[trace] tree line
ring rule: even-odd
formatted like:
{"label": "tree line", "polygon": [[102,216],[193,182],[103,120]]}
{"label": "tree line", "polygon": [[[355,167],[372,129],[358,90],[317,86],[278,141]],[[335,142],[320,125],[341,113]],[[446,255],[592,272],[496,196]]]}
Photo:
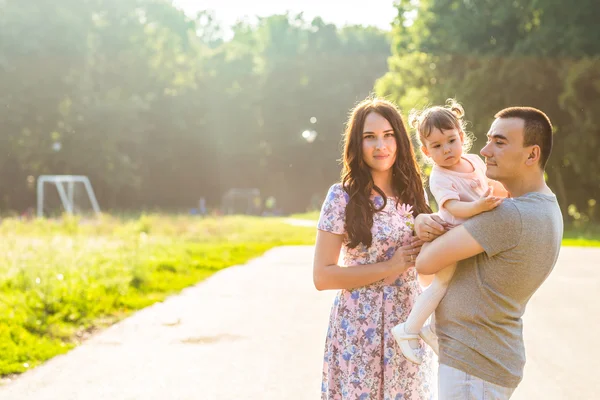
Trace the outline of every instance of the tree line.
{"label": "tree line", "polygon": [[600,27],[594,19],[600,6],[596,0],[582,0],[575,6],[556,0],[522,0],[504,3],[487,0],[403,0],[396,2],[397,15],[390,15],[392,33],[370,27],[354,26],[337,27],[318,18],[308,21],[301,15],[272,15],[255,23],[239,22],[228,39],[208,10],[190,18],[164,0],[65,0],[58,2],[6,0],[0,3],[0,212],[21,211],[35,204],[35,179],[41,174],[72,174],[89,176],[102,208],[107,210],[184,209],[196,206],[203,197],[209,207],[217,207],[229,188],[259,188],[262,198],[273,197],[284,212],[301,211],[318,205],[328,186],[339,177],[340,138],[350,107],[373,91],[397,102],[406,115],[413,108],[442,103],[453,96],[465,106],[472,133],[477,137],[473,151],[479,151],[495,111],[511,105],[531,105],[548,113],[555,126],[554,148],[547,170],[548,182],[558,196],[567,220],[580,224],[599,222],[596,204],[600,187],[600,157]]}

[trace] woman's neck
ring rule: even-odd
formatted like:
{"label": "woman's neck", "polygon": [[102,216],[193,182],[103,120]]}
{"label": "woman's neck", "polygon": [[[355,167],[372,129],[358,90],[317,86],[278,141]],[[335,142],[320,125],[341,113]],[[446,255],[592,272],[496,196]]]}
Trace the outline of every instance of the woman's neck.
{"label": "woman's neck", "polygon": [[383,172],[379,171],[371,171],[372,178],[375,185],[381,189],[387,196],[395,196],[394,189],[392,183],[392,173],[391,169]]}

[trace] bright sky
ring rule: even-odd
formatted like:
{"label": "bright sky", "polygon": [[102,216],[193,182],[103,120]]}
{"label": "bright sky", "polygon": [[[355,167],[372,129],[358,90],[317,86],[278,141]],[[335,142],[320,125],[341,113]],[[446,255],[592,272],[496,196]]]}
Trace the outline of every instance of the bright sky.
{"label": "bright sky", "polygon": [[214,11],[216,19],[224,28],[232,26],[238,20],[249,17],[251,22],[255,16],[266,16],[284,13],[288,10],[292,15],[303,11],[305,20],[310,21],[314,16],[319,16],[326,22],[341,26],[347,24],[373,25],[386,30],[390,30],[390,25],[397,12],[393,5],[394,0],[343,1],[339,0],[171,0],[176,7],[184,10],[190,16],[201,10],[210,10]]}

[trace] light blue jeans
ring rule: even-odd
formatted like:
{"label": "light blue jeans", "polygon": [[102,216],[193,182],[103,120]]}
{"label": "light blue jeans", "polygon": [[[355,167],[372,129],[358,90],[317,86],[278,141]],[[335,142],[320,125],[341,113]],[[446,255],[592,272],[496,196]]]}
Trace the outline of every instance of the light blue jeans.
{"label": "light blue jeans", "polygon": [[439,365],[438,389],[439,400],[509,400],[515,389],[516,388],[509,388],[494,384],[444,364]]}

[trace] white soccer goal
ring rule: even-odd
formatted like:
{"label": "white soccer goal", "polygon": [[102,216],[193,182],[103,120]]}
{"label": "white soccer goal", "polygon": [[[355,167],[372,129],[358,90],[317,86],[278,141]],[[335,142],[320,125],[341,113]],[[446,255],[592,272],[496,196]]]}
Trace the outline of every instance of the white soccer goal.
{"label": "white soccer goal", "polygon": [[44,184],[49,183],[55,185],[60,199],[67,214],[73,214],[75,209],[75,184],[79,183],[83,184],[88,198],[95,213],[100,214],[100,209],[90,182],[87,176],[71,175],[42,175],[38,177],[37,186],[37,217],[43,217],[44,211]]}

